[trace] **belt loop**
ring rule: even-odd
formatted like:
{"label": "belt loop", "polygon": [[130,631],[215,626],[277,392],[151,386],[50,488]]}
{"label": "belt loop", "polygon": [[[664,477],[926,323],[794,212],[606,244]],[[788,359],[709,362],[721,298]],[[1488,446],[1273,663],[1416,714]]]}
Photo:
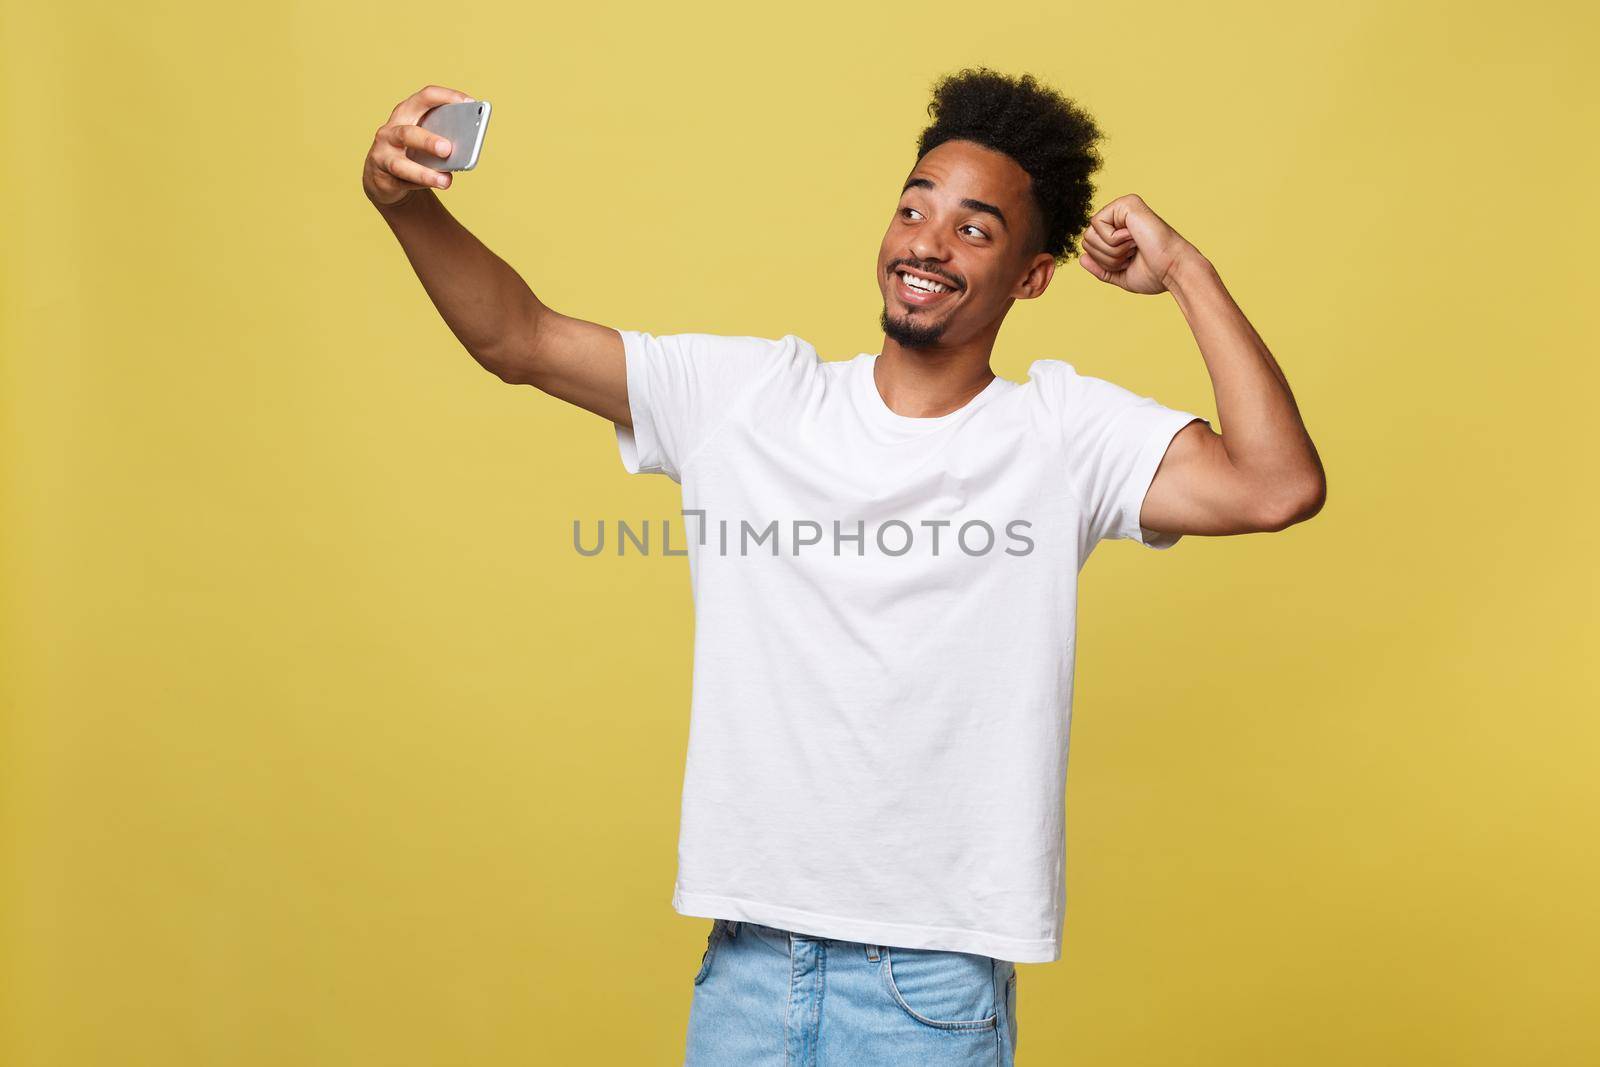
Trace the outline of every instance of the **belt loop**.
{"label": "belt loop", "polygon": [[880,959],[880,946],[872,944],[865,945],[867,961],[876,962]]}
{"label": "belt loop", "polygon": [[730,939],[736,937],[741,924],[740,921],[729,921],[727,927]]}

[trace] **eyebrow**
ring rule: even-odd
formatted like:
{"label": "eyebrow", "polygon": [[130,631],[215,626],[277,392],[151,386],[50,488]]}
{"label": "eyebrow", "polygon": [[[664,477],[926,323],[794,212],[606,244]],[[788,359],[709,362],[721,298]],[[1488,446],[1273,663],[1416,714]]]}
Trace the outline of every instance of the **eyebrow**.
{"label": "eyebrow", "polygon": [[[997,218],[1003,227],[1009,230],[1009,226],[1003,213],[997,206],[983,201],[970,198],[965,198],[960,201],[960,206],[968,209],[990,214]],[[919,187],[931,190],[936,188],[935,183],[925,178],[911,178],[902,190],[902,194],[913,187]]]}

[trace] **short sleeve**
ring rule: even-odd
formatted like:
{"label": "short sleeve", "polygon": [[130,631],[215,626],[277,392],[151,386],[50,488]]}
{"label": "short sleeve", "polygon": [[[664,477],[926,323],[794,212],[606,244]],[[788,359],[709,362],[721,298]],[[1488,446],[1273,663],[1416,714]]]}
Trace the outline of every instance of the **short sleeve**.
{"label": "short sleeve", "polygon": [[621,460],[628,473],[662,473],[681,484],[682,471],[698,449],[747,395],[766,377],[794,364],[798,356],[799,340],[790,334],[780,339],[689,333],[658,336],[642,331],[618,330],[624,345],[628,399],[633,426],[614,423]]}
{"label": "short sleeve", "polygon": [[1153,549],[1171,548],[1183,535],[1152,531],[1139,524],[1145,496],[1176,432],[1198,419],[1210,426],[1210,420],[1186,410],[1172,408],[1106,380],[1077,373],[1070,364],[1061,363],[1054,376],[1059,387],[1062,433],[1067,455],[1068,475],[1086,509],[1087,549],[1104,539],[1128,539]]}

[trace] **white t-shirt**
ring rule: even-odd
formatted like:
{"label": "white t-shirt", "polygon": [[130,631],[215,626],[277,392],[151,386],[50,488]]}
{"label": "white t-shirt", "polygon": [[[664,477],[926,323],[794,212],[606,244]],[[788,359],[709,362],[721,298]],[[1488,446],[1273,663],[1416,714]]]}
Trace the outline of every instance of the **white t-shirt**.
{"label": "white t-shirt", "polygon": [[622,462],[629,473],[663,473],[681,484],[685,517],[674,517],[671,543],[688,554],[696,619],[691,709],[673,907],[684,915],[749,921],[831,939],[975,953],[1021,963],[1059,959],[1065,906],[1064,793],[1073,687],[1077,574],[1098,540],[1117,537],[1164,549],[1179,540],[1140,528],[1141,502],[1173,435],[1195,418],[1052,359],[1036,360],[1025,384],[997,378],[960,410],[934,418],[901,417],[886,406],[873,380],[874,354],[825,363],[805,340],[622,331],[632,428],[615,425]]}

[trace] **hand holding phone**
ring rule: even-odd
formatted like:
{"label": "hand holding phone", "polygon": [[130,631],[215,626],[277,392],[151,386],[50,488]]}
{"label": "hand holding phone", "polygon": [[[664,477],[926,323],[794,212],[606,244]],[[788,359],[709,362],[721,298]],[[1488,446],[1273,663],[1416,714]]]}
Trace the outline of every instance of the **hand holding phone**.
{"label": "hand holding phone", "polygon": [[442,158],[433,152],[407,148],[407,157],[432,169],[440,171],[472,170],[475,166],[480,153],[490,115],[490,102],[483,100],[468,100],[432,107],[422,118],[419,124],[422,129],[446,139],[450,150],[448,155]]}
{"label": "hand holding phone", "polygon": [[381,208],[399,205],[423,188],[448,188],[452,181],[449,171],[474,168],[480,154],[490,107],[489,102],[476,100],[462,91],[430,84],[399,103],[378,130],[364,162],[362,186],[370,201]]}

